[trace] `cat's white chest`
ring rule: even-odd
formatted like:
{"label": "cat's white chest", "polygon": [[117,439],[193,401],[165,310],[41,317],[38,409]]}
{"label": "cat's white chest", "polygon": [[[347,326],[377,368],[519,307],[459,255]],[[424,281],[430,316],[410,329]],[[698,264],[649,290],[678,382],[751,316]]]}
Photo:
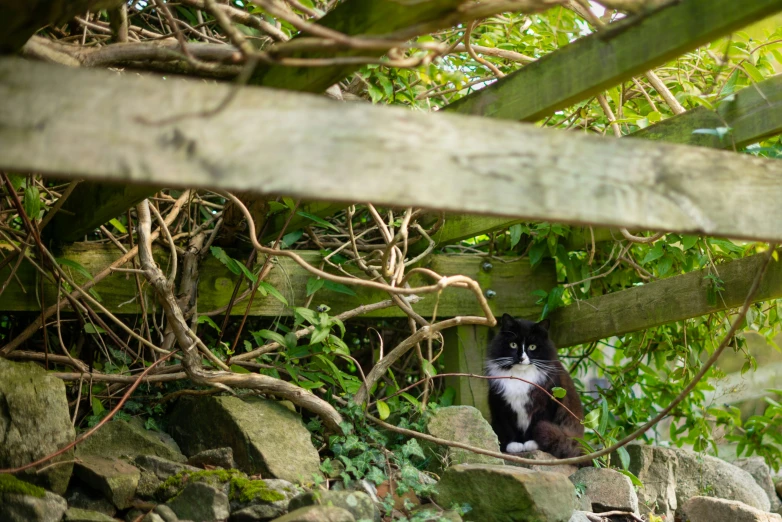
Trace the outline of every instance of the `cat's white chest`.
{"label": "cat's white chest", "polygon": [[545,380],[545,374],[533,365],[516,365],[507,370],[496,368],[490,369],[488,373],[493,377],[517,377],[530,382],[513,379],[496,379],[491,383],[500,393],[517,415],[517,426],[523,432],[527,430],[531,420],[527,413],[527,407],[530,401],[530,393],[535,386],[531,383],[542,385]]}

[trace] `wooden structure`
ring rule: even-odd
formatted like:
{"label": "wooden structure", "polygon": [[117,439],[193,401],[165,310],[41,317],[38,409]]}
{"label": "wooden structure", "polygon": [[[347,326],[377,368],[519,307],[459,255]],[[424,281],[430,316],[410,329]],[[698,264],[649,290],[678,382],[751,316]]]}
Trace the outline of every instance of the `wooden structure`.
{"label": "wooden structure", "polygon": [[[240,88],[229,105],[208,119],[189,117],[211,109],[232,91],[229,85],[141,78],[0,57],[0,170],[40,172],[84,179],[65,207],[94,209],[91,215],[53,220],[54,235],[69,242],[154,193],[157,187],[201,186],[294,196],[309,201],[307,213],[327,217],[349,202],[369,201],[384,205],[415,206],[448,211],[447,221],[434,238],[439,246],[503,228],[522,219],[685,232],[782,242],[782,163],[715,149],[739,147],[782,132],[782,79],[773,78],[740,92],[713,112],[701,108],[654,125],[630,139],[616,140],[555,132],[520,123],[535,121],[746,24],[782,10],[782,0],[747,0],[738,8],[734,0],[682,0],[622,22],[557,51],[436,114],[422,115],[394,108],[340,104],[300,92],[320,92],[355,69],[347,66],[303,69],[270,67],[258,70],[250,83],[284,90]],[[596,340],[740,305],[757,261],[751,257],[720,267],[726,290],[717,305],[707,303],[703,274],[694,272],[593,299],[555,312],[553,333],[560,347]],[[407,38],[415,34],[397,32],[411,26],[430,29],[455,19],[461,0],[429,0],[409,6],[390,0],[347,0],[322,20],[323,25],[353,35],[392,34]],[[499,311],[532,318],[540,312],[529,292],[556,285],[551,263],[532,271],[526,262],[494,266],[493,272],[483,272],[477,259],[433,256],[426,261],[443,274],[465,273],[497,293],[491,305]],[[448,331],[446,357],[450,368],[479,373],[488,332],[477,327],[461,326]],[[202,310],[224,305],[232,289],[231,273],[212,260],[198,297]],[[108,308],[118,312],[136,313],[135,285],[119,273],[97,286]],[[286,280],[274,270],[271,284],[294,289],[288,300],[300,304],[307,275],[295,265],[281,261]],[[74,245],[63,252],[95,273],[113,258],[109,251],[81,249]],[[0,304],[5,311],[38,310],[36,298],[11,284]],[[452,289],[441,298],[438,316],[476,313]],[[773,265],[756,299],[782,298],[782,267]],[[357,298],[328,294],[328,303],[336,312],[380,297],[360,289]],[[460,402],[475,402],[484,383],[454,381]],[[273,300],[256,300],[252,314],[275,315],[288,312]],[[732,140],[721,140],[692,130],[727,125],[733,128]],[[432,312],[432,296],[415,306],[421,314]],[[373,315],[402,314],[394,307]],[[4,46],[21,46],[18,34]],[[361,179],[346,177],[344,172],[361,172]],[[306,224],[296,217],[289,230]],[[274,224],[268,234],[272,238],[282,223]],[[23,283],[33,276],[20,272]]]}

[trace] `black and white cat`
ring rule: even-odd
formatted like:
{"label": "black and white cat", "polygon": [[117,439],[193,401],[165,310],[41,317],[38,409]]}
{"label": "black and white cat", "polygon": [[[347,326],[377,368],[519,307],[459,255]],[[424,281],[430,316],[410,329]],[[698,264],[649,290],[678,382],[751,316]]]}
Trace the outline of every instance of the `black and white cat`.
{"label": "black and white cat", "polygon": [[[582,455],[581,447],[574,437],[584,437],[583,411],[580,399],[570,376],[559,360],[556,348],[548,336],[549,320],[536,323],[504,314],[500,321],[500,330],[488,347],[486,363],[486,375],[493,377],[516,377],[524,380],[503,378],[491,380],[489,388],[489,404],[492,417],[492,426],[498,437],[502,452],[515,453],[540,449],[560,459]],[[560,401],[579,418],[574,417],[537,387],[530,383],[534,383],[550,392],[555,387],[563,388],[567,393]]]}

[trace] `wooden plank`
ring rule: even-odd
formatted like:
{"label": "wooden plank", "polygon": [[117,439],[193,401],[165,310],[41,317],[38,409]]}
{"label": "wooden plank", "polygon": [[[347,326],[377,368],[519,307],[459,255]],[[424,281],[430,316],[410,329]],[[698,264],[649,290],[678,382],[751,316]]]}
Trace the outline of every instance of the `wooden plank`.
{"label": "wooden plank", "polygon": [[5,57],[0,60],[0,168],[141,184],[154,182],[174,187],[211,187],[287,195],[308,200],[369,202],[391,206],[409,206],[530,219],[782,241],[782,213],[777,212],[782,196],[782,162],[708,149],[635,140],[631,142],[542,129],[529,125],[450,114],[420,114],[400,108],[341,103],[287,91],[241,88],[227,108],[210,118],[179,117],[210,108],[233,88],[227,85],[117,75],[104,71],[71,69]]}
{"label": "wooden plank", "polygon": [[648,14],[629,18],[553,52],[492,84],[447,106],[445,110],[475,115],[533,122],[596,94],[638,74],[642,73],[699,46],[751,23],[782,10],[782,0],[745,0],[739,7],[734,0],[682,0],[668,4]]}
{"label": "wooden plank", "polygon": [[110,183],[80,183],[62,206],[62,211],[54,217],[45,232],[46,236],[64,242],[76,241],[100,226],[123,213],[132,206],[156,193],[158,188],[145,185],[114,184]]}
{"label": "wooden plank", "polygon": [[[593,298],[555,311],[552,315],[552,337],[557,346],[563,347],[590,342],[707,314],[741,306],[746,298],[747,292],[763,260],[759,255],[718,265],[719,276],[724,282],[724,290],[714,305],[708,302],[707,293],[710,282],[704,278],[709,272],[704,269]],[[782,297],[782,262],[772,262],[768,269],[755,297],[755,302],[773,299]]]}
{"label": "wooden plank", "polygon": [[[487,273],[481,269],[483,258],[464,256],[432,256],[425,266],[443,275],[464,274],[477,280],[484,289],[492,289],[497,295],[488,301],[495,312],[506,312],[527,317],[535,316],[541,312],[532,293],[536,289],[550,290],[557,283],[553,262],[532,269],[526,260],[510,263],[497,263],[492,271]],[[201,312],[217,309],[228,303],[238,276],[234,275],[212,256],[207,256],[200,268],[198,305]],[[102,299],[102,304],[114,313],[128,314],[141,312],[137,301],[128,302],[136,293],[135,280],[126,273],[115,273],[99,283],[96,288]],[[292,306],[302,306],[306,301],[306,283],[311,275],[288,258],[279,258],[267,281],[276,287],[287,299]],[[36,294],[35,274],[30,264],[24,262],[19,270],[19,276],[26,290],[26,295],[15,281],[11,282],[0,300],[0,310],[10,312],[40,311],[40,303]],[[77,243],[65,248],[59,256],[78,262],[93,274],[98,273],[120,255],[114,246]],[[325,304],[330,306],[334,314],[359,306],[388,299],[385,293],[364,288],[355,288],[355,297],[323,289],[316,294],[312,305]],[[438,307],[438,317],[449,317],[457,315],[482,315],[481,309],[467,289],[450,289],[442,293]],[[292,310],[271,297],[257,297],[253,304],[251,315],[273,317],[292,314]],[[425,317],[432,314],[437,298],[435,294],[428,294],[412,307]],[[367,314],[371,317],[404,317],[400,309],[393,307]],[[44,295],[45,304],[54,303],[55,288],[47,284]],[[317,266],[321,258],[319,252],[302,252],[303,257]],[[157,251],[159,265],[165,268],[167,264],[167,252]],[[239,303],[232,310],[232,314],[242,315],[246,305]],[[5,281],[8,276],[9,266],[0,270],[0,281]],[[410,281],[415,287],[424,281],[414,275]],[[77,273],[72,273],[78,282],[85,280]],[[349,273],[360,274],[355,268],[348,268]],[[150,305],[155,296],[149,295]],[[236,256],[239,260],[246,254]],[[248,287],[243,283],[242,291]]]}
{"label": "wooden plank", "polygon": [[124,3],[123,0],[13,0],[0,2],[0,54],[10,53],[18,51],[36,31],[51,23],[64,23],[76,15],[91,11],[114,8]]}
{"label": "wooden plank", "polygon": [[[732,100],[723,100],[719,104],[716,112],[700,107],[668,119],[631,134],[629,138],[640,138],[650,140],[728,149],[743,147],[782,132],[782,75],[778,75],[761,82],[753,84],[732,95]],[[693,131],[700,129],[713,129],[727,126],[733,130],[723,139],[711,134],[694,134]]]}
{"label": "wooden plank", "polygon": [[[409,27],[448,18],[448,14],[453,14],[463,4],[463,0],[427,0],[414,2],[394,0],[349,0],[340,4],[318,21],[319,25],[353,36],[383,35],[396,32]],[[249,83],[277,88],[317,93],[324,92],[327,88],[358,70],[359,64],[321,67],[258,66]],[[300,58],[314,58],[328,56],[382,56],[385,52],[364,50],[325,54],[301,53],[292,56]]]}
{"label": "wooden plank", "polygon": [[[462,325],[447,329],[443,332],[445,348],[442,355],[446,373],[468,373],[480,375],[484,375],[484,362],[486,349],[491,338],[491,330],[487,327],[471,325]],[[488,403],[488,380],[462,377],[445,377],[445,385],[455,389],[454,404],[475,406],[487,420],[491,418]]]}

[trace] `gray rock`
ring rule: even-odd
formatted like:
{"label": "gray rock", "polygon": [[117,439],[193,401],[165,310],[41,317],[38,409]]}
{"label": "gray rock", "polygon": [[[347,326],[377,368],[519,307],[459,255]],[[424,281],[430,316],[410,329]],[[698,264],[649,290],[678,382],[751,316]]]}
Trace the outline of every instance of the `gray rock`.
{"label": "gray rock", "polygon": [[204,468],[208,466],[219,467],[226,469],[232,469],[236,467],[235,461],[234,461],[232,448],[228,447],[222,447],[224,448],[208,449],[190,457],[187,461],[187,463],[193,466]]}
{"label": "gray rock", "polygon": [[146,514],[142,520],[142,522],[167,522],[161,516],[156,513],[152,512]]}
{"label": "gray rock", "polygon": [[570,479],[574,484],[583,484],[584,494],[590,501],[593,512],[604,512],[617,510],[622,511],[627,511],[638,514],[638,499],[631,480],[626,476],[612,469],[591,467],[579,469]]}
{"label": "gray rock", "polygon": [[733,522],[782,522],[782,518],[779,514],[765,512],[754,508],[740,502],[701,496],[696,496],[691,498],[681,506],[680,511],[683,522],[716,522],[720,521]]}
{"label": "gray rock", "polygon": [[575,489],[566,476],[559,473],[533,471],[511,466],[493,465],[471,465],[467,464],[454,466],[446,470],[436,488],[435,501],[440,506],[449,507],[456,503],[461,504],[467,503],[473,508],[465,517],[467,521],[481,522],[485,521],[502,522],[534,521],[547,522],[567,522],[573,513],[575,501]]}
{"label": "gray rock", "polygon": [[[71,443],[75,437],[75,431],[72,425],[63,381],[47,374],[43,369],[34,363],[16,363],[0,358],[0,442],[0,469],[18,467],[37,460]],[[38,474],[33,470],[19,474],[20,478],[59,494],[65,493],[72,472],[73,450],[69,451],[49,461],[50,466]]]}
{"label": "gray rock", "polygon": [[[547,471],[561,473],[569,477],[578,471],[578,467],[573,465],[558,465],[550,466],[522,464],[506,460],[505,464],[533,470],[534,471]],[[556,460],[556,457],[540,450],[535,450],[535,451],[516,454],[520,457],[535,460]]]}
{"label": "gray rock", "polygon": [[96,511],[81,509],[79,508],[69,507],[65,513],[65,522],[115,522],[114,518],[103,513]]}
{"label": "gray rock", "polygon": [[164,504],[160,504],[155,507],[153,511],[161,518],[166,522],[178,522],[178,518],[175,512],[168,506]]}
{"label": "gray rock", "polygon": [[308,506],[293,511],[282,517],[276,519],[272,522],[357,522],[349,511],[338,507],[316,506]]}
{"label": "gray rock", "polygon": [[134,419],[130,421],[118,420],[110,421],[93,435],[78,446],[76,453],[78,457],[93,455],[106,458],[128,457],[133,460],[140,455],[152,455],[176,462],[185,462],[186,458],[172,438],[165,434],[145,429],[140,419]]}
{"label": "gray rock", "polygon": [[[484,418],[478,409],[471,406],[451,406],[439,408],[433,413],[427,423],[426,430],[428,434],[439,438],[471,445],[483,449],[500,453],[499,440],[490,425]],[[457,448],[448,448],[438,445],[424,444],[425,452],[435,454],[433,461],[433,471],[440,473],[449,466],[459,464],[489,464],[500,465],[504,462],[500,459]]]}
{"label": "gray rock", "polygon": [[[162,484],[170,477],[184,471],[193,472],[197,472],[201,469],[192,466],[168,460],[160,457],[147,455],[139,455],[134,461],[135,465],[141,470],[141,474],[136,494],[141,498],[145,498],[149,499],[154,498],[156,493]],[[169,496],[174,495],[173,491]]]}
{"label": "gray rock", "polygon": [[179,519],[188,519],[194,522],[211,522],[228,519],[229,513],[229,503],[228,496],[222,491],[200,482],[195,482],[187,485],[178,496],[166,503],[176,514]]}
{"label": "gray rock", "polygon": [[169,417],[169,425],[172,435],[181,445],[186,454],[193,455],[208,449],[228,446],[232,448],[237,468],[249,474],[260,474],[265,477],[279,478],[294,482],[311,482],[314,476],[321,476],[319,456],[311,442],[310,433],[303,425],[300,416],[273,400],[255,399],[244,400],[237,397],[203,397],[195,399],[181,399]]}
{"label": "gray rock", "polygon": [[118,509],[125,509],[131,506],[131,501],[135,494],[138,486],[140,475],[138,468],[120,460],[114,460],[93,456],[83,456],[75,467],[75,474],[85,483],[104,494]]}
{"label": "gray rock", "polygon": [[693,497],[706,495],[727,500],[734,500],[766,512],[770,510],[770,501],[764,490],[759,486],[748,472],[731,464],[711,456],[697,454],[690,451],[679,449],[672,450],[676,454],[678,465],[676,472],[676,492],[677,502],[680,506]]}
{"label": "gray rock", "polygon": [[462,518],[456,511],[448,510],[444,511],[439,509],[431,504],[426,504],[413,509],[410,513],[411,517],[415,516],[415,521],[426,522],[462,522]]}
{"label": "gray rock", "polygon": [[[5,522],[60,522],[67,508],[66,500],[58,495],[18,480],[14,482],[4,479],[0,484],[0,521]],[[8,476],[0,475],[0,478]]]}
{"label": "gray rock", "polygon": [[86,487],[81,481],[74,479],[71,482],[65,495],[69,508],[76,508],[91,511],[96,511],[112,517],[116,514],[117,509],[111,502],[107,500],[97,491],[91,488]]}
{"label": "gray rock", "polygon": [[748,472],[759,486],[764,490],[770,501],[770,512],[776,512],[781,507],[771,475],[771,470],[763,457],[756,457],[744,458],[734,461],[732,464]]}
{"label": "gray rock", "polygon": [[[637,494],[640,512],[647,516],[650,512],[662,517],[667,522],[673,522],[675,512],[678,505],[676,491],[676,473],[678,466],[678,460],[675,452],[667,448],[637,444],[631,444],[626,447],[630,457],[630,463],[628,469],[643,483],[643,487],[638,489]],[[611,462],[620,462],[618,455],[612,454]]]}
{"label": "gray rock", "polygon": [[371,521],[380,522],[381,516],[377,507],[370,497],[366,493],[355,491],[338,491],[329,490],[323,491],[306,492],[293,498],[288,507],[291,511],[302,507],[315,505],[328,506],[335,506],[349,511],[357,521]]}
{"label": "gray rock", "polygon": [[588,513],[589,512],[579,511],[574,511],[573,514],[570,519],[569,522],[593,522],[587,517]]}

